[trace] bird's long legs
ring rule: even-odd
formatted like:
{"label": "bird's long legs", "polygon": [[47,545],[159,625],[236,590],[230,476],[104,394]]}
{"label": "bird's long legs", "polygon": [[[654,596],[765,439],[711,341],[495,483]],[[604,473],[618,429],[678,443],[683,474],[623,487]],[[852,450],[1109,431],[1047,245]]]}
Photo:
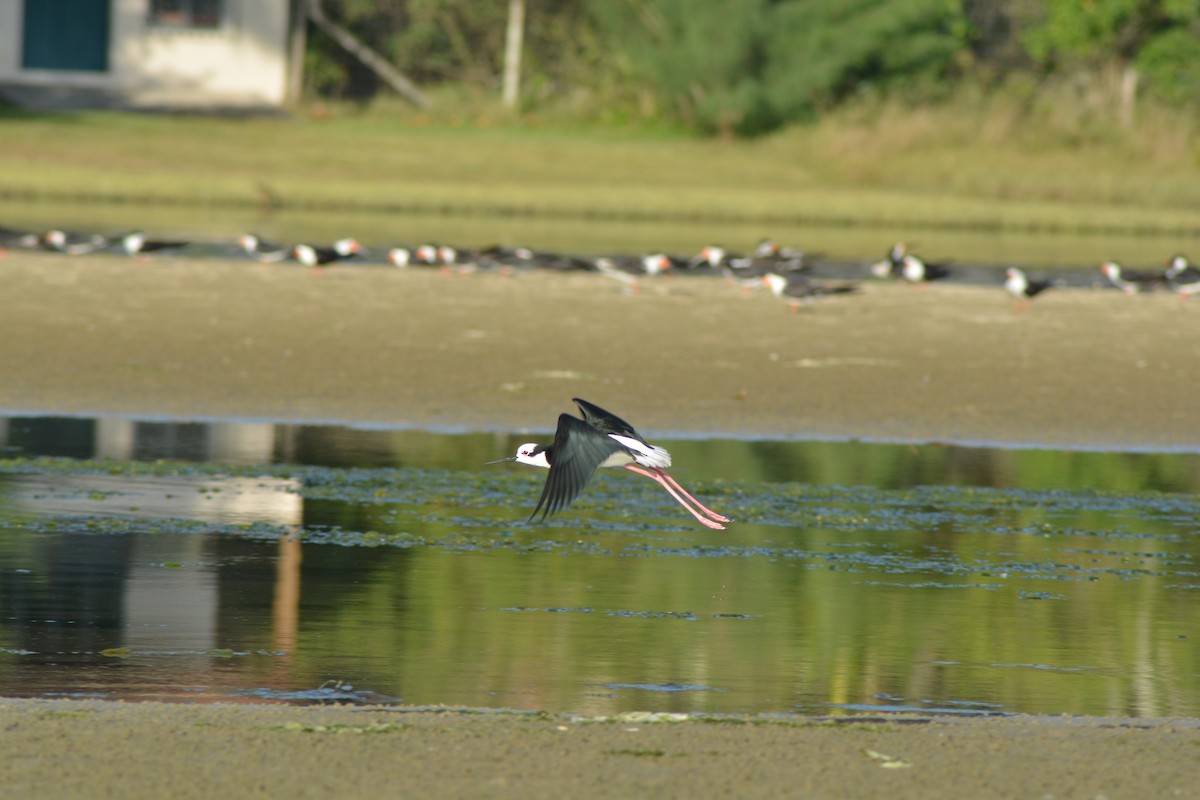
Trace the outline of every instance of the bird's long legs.
{"label": "bird's long legs", "polygon": [[[661,485],[687,510],[700,522],[710,528],[717,530],[726,529],[716,520],[729,521],[729,519],[716,514],[702,505],[667,474],[660,469],[648,470],[632,465],[625,465],[625,468],[633,472],[652,478]],[[704,516],[689,504],[688,499],[709,517]]]}
{"label": "bird's long legs", "polygon": [[659,474],[674,487],[678,491],[707,516],[712,519],[719,522],[730,522],[732,520],[709,509],[701,503],[693,496],[684,489],[671,475],[661,468],[655,468],[655,471]]}

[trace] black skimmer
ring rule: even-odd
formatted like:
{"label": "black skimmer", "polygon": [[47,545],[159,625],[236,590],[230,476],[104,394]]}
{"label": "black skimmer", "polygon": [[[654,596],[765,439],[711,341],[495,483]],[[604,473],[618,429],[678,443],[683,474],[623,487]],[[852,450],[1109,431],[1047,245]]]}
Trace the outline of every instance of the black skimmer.
{"label": "black skimmer", "polygon": [[1164,275],[1168,282],[1177,289],[1190,288],[1192,284],[1200,283],[1200,269],[1190,263],[1189,259],[1181,254],[1176,254],[1166,260],[1166,268]]}
{"label": "black skimmer", "polygon": [[107,238],[98,234],[70,234],[60,229],[53,229],[43,233],[39,240],[42,248],[50,251],[72,255],[78,255],[90,253],[107,247],[109,243]]}
{"label": "black skimmer", "polygon": [[826,283],[814,281],[804,276],[799,275],[787,276],[776,273],[768,273],[762,276],[762,281],[776,297],[789,297],[792,311],[797,311],[802,301],[811,301],[826,296],[852,293],[858,290],[858,285],[853,283]]}
{"label": "black skimmer", "polygon": [[906,243],[901,241],[894,244],[883,260],[877,262],[871,266],[871,273],[877,278],[893,278],[901,276],[903,269],[903,262],[908,253],[908,247]]}
{"label": "black skimmer", "polygon": [[533,250],[523,247],[506,247],[498,244],[488,246],[480,249],[477,254],[477,259],[481,264],[505,270],[516,267],[534,266],[535,254]]}
{"label": "black skimmer", "polygon": [[306,244],[298,244],[292,250],[293,257],[301,263],[311,267],[319,267],[352,257],[361,251],[361,245],[354,238],[344,238],[338,240],[328,247],[318,247]]}
{"label": "black skimmer", "polygon": [[1101,271],[1112,284],[1126,294],[1133,294],[1168,287],[1168,281],[1165,275],[1150,272],[1125,269],[1115,261],[1107,261],[1102,264]]}
{"label": "black skimmer", "polygon": [[602,272],[617,270],[632,275],[655,276],[669,272],[679,261],[663,253],[656,253],[641,256],[618,255],[602,256],[594,259],[594,264],[597,269]]}
{"label": "black skimmer", "polygon": [[124,251],[131,256],[144,255],[151,252],[179,248],[189,244],[189,242],[180,240],[148,240],[142,231],[132,231],[121,238],[121,246]]}
{"label": "black skimmer", "polygon": [[532,266],[547,269],[563,271],[593,271],[597,268],[591,260],[577,256],[562,254],[551,252],[533,251],[527,262]]}
{"label": "black skimmer", "polygon": [[29,232],[0,227],[0,250],[5,250],[10,248],[31,249],[39,247],[41,244],[40,237],[36,234]]}
{"label": "black skimmer", "polygon": [[405,247],[393,247],[388,250],[386,257],[387,261],[394,266],[401,268],[407,267],[412,263],[413,259],[412,253],[410,249]]}
{"label": "black skimmer", "polygon": [[1030,306],[1034,297],[1048,289],[1053,287],[1054,283],[1048,279],[1029,279],[1024,271],[1015,267],[1011,267],[1006,270],[1006,279],[1004,285],[1005,290],[1014,298],[1014,307],[1019,310]]}
{"label": "black skimmer", "polygon": [[244,234],[238,237],[238,244],[245,253],[263,263],[282,261],[292,256],[292,249],[285,246],[268,243],[254,234]]}
{"label": "black skimmer", "polygon": [[900,274],[903,279],[911,284],[918,284],[930,282],[948,277],[950,273],[949,268],[941,264],[928,264],[914,255],[909,254],[902,257]]}
{"label": "black skimmer", "polygon": [[537,504],[528,521],[532,521],[541,511],[541,520],[567,507],[585,487],[598,467],[621,467],[655,480],[700,522],[711,529],[721,530],[730,519],[708,509],[685,490],[664,470],[671,465],[671,457],[665,449],[648,444],[629,424],[612,414],[580,398],[573,398],[583,415],[583,420],[565,413],[560,415],[554,441],[549,445],[530,443],[520,445],[514,456],[487,463],[514,462],[549,469],[549,475]]}
{"label": "black skimmer", "polygon": [[709,245],[702,248],[699,253],[688,260],[687,264],[689,268],[704,268],[721,269],[727,267],[732,260],[744,257],[730,252],[721,246]]}
{"label": "black skimmer", "polygon": [[798,260],[807,264],[820,255],[812,253],[800,248],[782,246],[774,240],[769,238],[764,238],[757,243],[754,250],[754,256],[758,258],[773,259],[784,261]]}

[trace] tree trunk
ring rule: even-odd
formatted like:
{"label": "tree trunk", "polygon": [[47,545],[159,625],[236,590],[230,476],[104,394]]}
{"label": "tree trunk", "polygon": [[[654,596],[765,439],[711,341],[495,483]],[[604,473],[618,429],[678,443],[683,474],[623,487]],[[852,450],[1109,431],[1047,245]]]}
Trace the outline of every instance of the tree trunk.
{"label": "tree trunk", "polygon": [[304,69],[304,55],[306,46],[307,0],[292,0],[289,36],[289,64],[286,94],[286,102],[290,105],[295,105],[300,101],[303,89]]}
{"label": "tree trunk", "polygon": [[524,9],[525,5],[524,0],[509,0],[509,11],[506,35],[503,84],[503,103],[506,108],[512,109],[516,108],[519,97],[520,70],[521,54],[523,43]]}
{"label": "tree trunk", "polygon": [[419,88],[381,56],[348,31],[335,23],[326,16],[319,0],[310,0],[308,7],[308,15],[311,20],[342,47],[354,56],[365,66],[374,72],[400,95],[419,107],[424,108],[429,107],[429,102]]}
{"label": "tree trunk", "polygon": [[1132,128],[1134,122],[1136,98],[1139,81],[1139,75],[1137,69],[1131,64],[1126,64],[1123,68],[1121,75],[1119,109],[1119,121],[1122,127],[1127,129]]}

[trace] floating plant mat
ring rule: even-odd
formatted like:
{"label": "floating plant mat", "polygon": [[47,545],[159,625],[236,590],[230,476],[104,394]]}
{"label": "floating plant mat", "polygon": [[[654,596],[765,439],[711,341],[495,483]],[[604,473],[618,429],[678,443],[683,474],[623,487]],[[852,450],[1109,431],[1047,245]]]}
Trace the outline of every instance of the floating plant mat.
{"label": "floating plant mat", "polygon": [[696,526],[658,486],[617,471],[600,473],[575,505],[543,524],[525,523],[545,473],[513,469],[330,468],[22,458],[0,461],[0,695],[194,696],[310,703],[329,697],[604,713],[634,710],[846,713],[872,707],[979,713],[1017,712],[1161,715],[1200,714],[1200,567],[1196,564],[1200,501],[1182,492],[1005,489],[949,486],[890,489],[783,482],[693,481],[689,486],[705,503],[736,519],[725,533]]}

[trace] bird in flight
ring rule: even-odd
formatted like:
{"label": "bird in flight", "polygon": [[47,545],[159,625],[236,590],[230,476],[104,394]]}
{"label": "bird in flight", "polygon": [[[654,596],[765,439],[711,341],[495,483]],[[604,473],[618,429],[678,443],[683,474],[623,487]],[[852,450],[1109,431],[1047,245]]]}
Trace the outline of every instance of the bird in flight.
{"label": "bird in flight", "polygon": [[723,530],[723,524],[732,520],[705,507],[665,471],[672,464],[670,455],[664,448],[651,445],[626,422],[608,411],[579,398],[573,398],[583,415],[582,419],[565,413],[560,415],[554,441],[548,445],[526,443],[519,446],[515,455],[487,463],[515,462],[548,469],[549,475],[530,521],[541,512],[541,520],[567,507],[588,483],[596,469],[602,467],[620,467],[655,480],[701,523],[712,529]]}

